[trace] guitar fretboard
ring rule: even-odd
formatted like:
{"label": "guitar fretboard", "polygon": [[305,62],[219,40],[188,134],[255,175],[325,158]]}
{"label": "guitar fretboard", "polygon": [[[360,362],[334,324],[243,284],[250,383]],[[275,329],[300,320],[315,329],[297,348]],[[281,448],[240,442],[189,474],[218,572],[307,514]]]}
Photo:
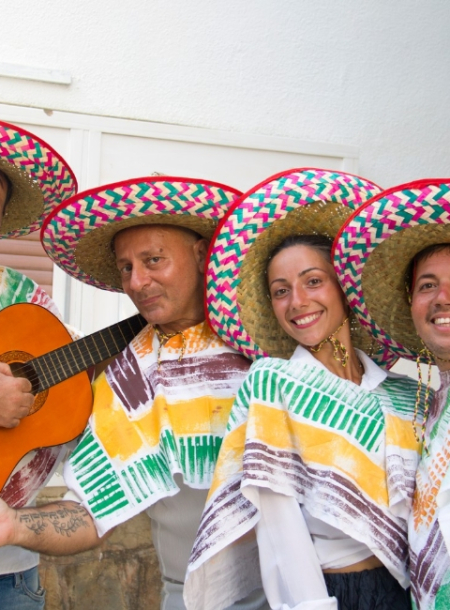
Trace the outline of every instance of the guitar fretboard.
{"label": "guitar fretboard", "polygon": [[38,357],[22,365],[25,376],[29,378],[33,385],[33,393],[41,392],[121,352],[147,323],[140,313],[136,315],[111,326]]}

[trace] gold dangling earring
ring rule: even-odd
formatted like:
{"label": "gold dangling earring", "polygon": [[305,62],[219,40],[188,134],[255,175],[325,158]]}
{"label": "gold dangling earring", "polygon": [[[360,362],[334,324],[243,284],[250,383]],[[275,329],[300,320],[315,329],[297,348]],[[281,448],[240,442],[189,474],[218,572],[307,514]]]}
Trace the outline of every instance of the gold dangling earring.
{"label": "gold dangling earring", "polygon": [[[418,443],[421,444],[424,451],[429,456],[429,450],[425,435],[430,406],[429,396],[430,392],[432,367],[432,355],[421,338],[422,349],[418,352],[416,360],[418,379],[418,383],[412,424],[415,438]],[[423,382],[422,378],[421,361],[423,355],[426,359],[426,363],[428,368],[427,375],[427,381],[424,400],[425,405],[421,427],[420,438],[417,432],[417,420],[421,403],[421,398]],[[408,304],[411,309],[412,306],[412,291],[408,282],[406,280],[405,286]]]}
{"label": "gold dangling earring", "polygon": [[[424,450],[429,457],[429,450],[425,435],[426,429],[426,425],[428,420],[430,405],[429,395],[430,393],[432,366],[432,355],[421,339],[423,347],[419,352],[416,360],[418,376],[418,384],[414,409],[413,422],[412,422],[415,438],[419,444],[421,443]],[[426,359],[428,368],[427,381],[424,400],[425,405],[421,427],[421,432],[420,439],[417,433],[417,419],[421,402],[421,396],[423,384],[421,366],[421,358],[423,355]]]}

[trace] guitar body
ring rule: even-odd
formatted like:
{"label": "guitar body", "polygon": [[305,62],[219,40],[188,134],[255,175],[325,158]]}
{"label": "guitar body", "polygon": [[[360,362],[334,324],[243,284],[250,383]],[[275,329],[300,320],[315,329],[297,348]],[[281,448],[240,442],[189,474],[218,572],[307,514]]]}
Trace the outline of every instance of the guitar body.
{"label": "guitar body", "polygon": [[[84,430],[92,409],[92,394],[89,376],[85,371],[61,382],[55,381],[55,385],[35,396],[35,402],[29,416],[21,420],[18,427],[11,429],[0,428],[0,489],[2,489],[11,472],[20,459],[30,451],[37,448],[63,444],[75,438]],[[12,365],[25,362],[72,342],[72,338],[62,322],[46,309],[26,302],[9,306],[0,311],[0,361]]]}

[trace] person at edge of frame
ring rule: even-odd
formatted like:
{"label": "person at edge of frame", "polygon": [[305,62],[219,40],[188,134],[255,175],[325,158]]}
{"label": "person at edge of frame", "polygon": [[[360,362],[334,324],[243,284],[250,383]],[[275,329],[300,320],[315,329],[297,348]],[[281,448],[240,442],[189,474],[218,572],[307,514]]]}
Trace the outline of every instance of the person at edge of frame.
{"label": "person at edge of frame", "polygon": [[[391,188],[371,202],[344,226],[337,247],[345,253],[341,261],[346,277],[344,284],[347,295],[364,293],[365,309],[360,312],[383,343],[394,349],[398,355],[417,361],[419,383],[427,398],[423,421],[416,426],[415,434],[422,444],[422,454],[416,475],[414,500],[408,528],[411,568],[411,588],[413,607],[422,610],[436,610],[450,607],[450,450],[450,178],[438,179],[426,178]],[[433,364],[438,367],[440,386],[434,394],[431,388],[431,373]],[[351,259],[351,250],[364,253],[360,262]],[[389,286],[389,290],[379,293],[382,285]],[[421,367],[421,363],[428,365],[428,372]]]}
{"label": "person at edge of frame", "polygon": [[[21,236],[40,229],[44,217],[62,201],[77,192],[77,181],[71,169],[61,156],[44,141],[20,127],[0,122],[0,238]],[[0,608],[11,610],[43,610],[45,601],[45,592],[40,583],[38,570],[39,554],[17,546],[7,546],[0,549]],[[68,445],[38,449],[30,452],[19,461],[0,492],[0,497],[16,508],[34,502],[37,493],[45,486],[68,451]],[[1,361],[0,366],[0,428],[11,429],[20,426],[20,421],[29,414],[34,401],[30,383],[26,378],[14,378],[8,363]],[[16,303],[28,302],[40,305],[59,317],[59,312],[49,295],[31,279],[16,270],[0,265],[0,309]]]}

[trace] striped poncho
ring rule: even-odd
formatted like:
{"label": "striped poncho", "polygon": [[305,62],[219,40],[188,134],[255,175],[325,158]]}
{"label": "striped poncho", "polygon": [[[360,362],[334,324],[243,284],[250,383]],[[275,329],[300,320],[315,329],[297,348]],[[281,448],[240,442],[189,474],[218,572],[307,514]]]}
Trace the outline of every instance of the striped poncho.
{"label": "striped poncho", "polygon": [[422,458],[416,475],[416,490],[414,498],[413,509],[409,522],[409,533],[411,561],[411,589],[415,607],[424,610],[447,610],[450,606],[450,424],[450,371],[440,372],[441,384],[431,408],[427,424],[426,437],[429,451],[423,451]]}
{"label": "striped poncho", "polygon": [[248,499],[246,489],[267,488],[278,494],[295,498],[310,514],[365,545],[376,555],[405,588],[409,583],[408,570],[407,518],[412,504],[414,477],[419,457],[419,448],[411,425],[417,385],[412,379],[385,373],[361,353],[366,371],[371,370],[373,387],[369,390],[335,376],[322,366],[300,360],[262,359],[254,363],[235,401],[220,454],[214,478],[190,560],[184,594],[187,608],[207,610],[223,608],[261,584],[254,566],[259,561],[255,543],[249,532],[261,519],[260,508]]}
{"label": "striped poncho", "polygon": [[153,327],[146,327],[94,383],[94,404],[92,416],[80,442],[66,467],[65,476],[68,487],[74,491],[94,518],[99,534],[103,533],[149,507],[162,498],[176,494],[179,489],[174,479],[174,474],[181,473],[185,484],[193,488],[206,490],[210,487],[215,465],[233,400],[249,366],[249,361],[226,346],[208,327],[205,322],[184,331],[186,341],[184,355],[179,362],[183,339],[178,335],[170,339],[161,350],[158,359],[159,341]]}

